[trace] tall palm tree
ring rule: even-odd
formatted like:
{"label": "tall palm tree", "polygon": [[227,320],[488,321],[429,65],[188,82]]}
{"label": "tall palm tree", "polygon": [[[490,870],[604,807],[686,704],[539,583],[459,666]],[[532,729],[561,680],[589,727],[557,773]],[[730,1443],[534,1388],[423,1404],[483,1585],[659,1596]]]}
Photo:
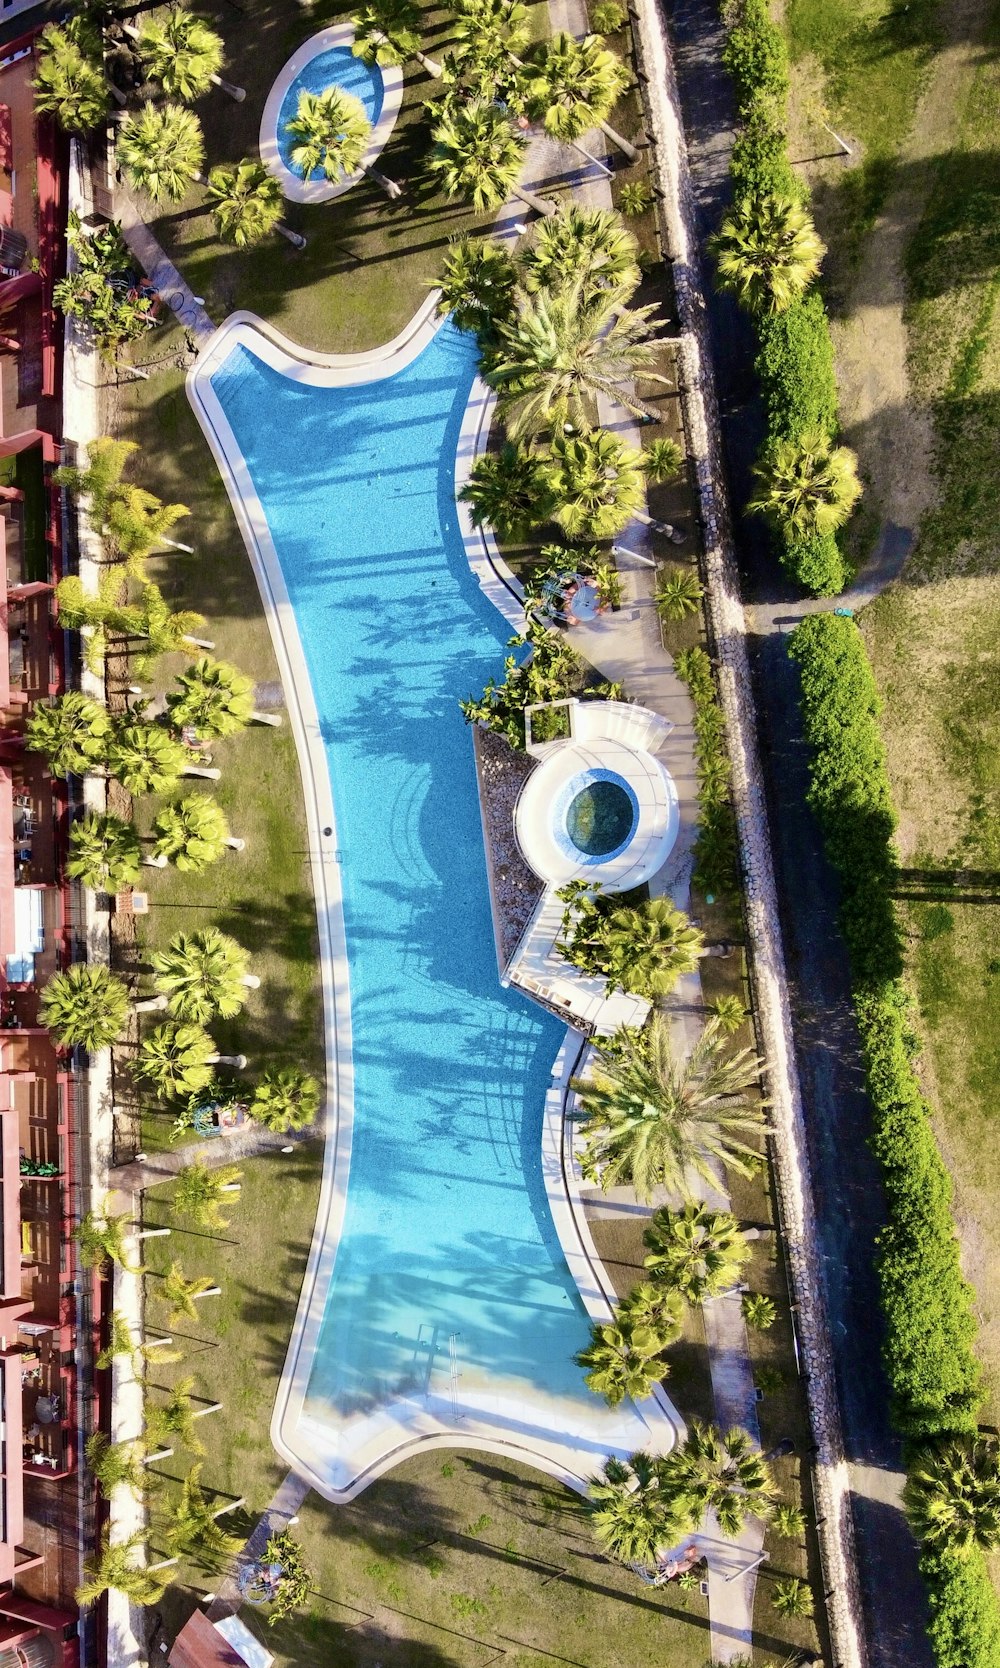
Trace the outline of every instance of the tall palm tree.
{"label": "tall palm tree", "polygon": [[167,694],[166,703],[172,721],[178,729],[190,726],[205,738],[221,738],[237,732],[255,717],[252,680],[231,664],[203,657],[177,676],[178,690]]}
{"label": "tall palm tree", "polygon": [[560,951],[566,961],[607,979],[611,988],[620,988],[651,999],[669,993],[680,977],[694,971],[704,948],[703,935],[668,898],[655,898],[638,907],[610,907],[582,895],[568,907]]}
{"label": "tall palm tree", "polygon": [[130,1006],[128,990],[104,965],[80,962],[53,976],[42,991],[39,1003],[39,1018],[64,1047],[82,1046],[89,1053],[96,1053],[115,1042],[124,1029]]}
{"label": "tall palm tree", "polygon": [[629,73],[620,59],[593,34],[580,40],[565,32],[559,32],[536,48],[526,69],[529,108],[542,122],[547,132],[557,139],[576,140],[592,127],[597,127],[633,162],[639,155],[636,148],[605,120],[629,84]]}
{"label": "tall palm tree", "polygon": [[89,812],[71,827],[69,838],[69,854],[66,865],[67,874],[90,890],[113,893],[135,883],[139,876],[141,861],[141,845],[138,833],[132,824],[113,814]]}
{"label": "tall palm tree", "polygon": [[680,1293],[670,1289],[663,1283],[646,1281],[639,1284],[619,1303],[615,1317],[619,1324],[626,1325],[634,1331],[641,1328],[651,1329],[661,1340],[664,1347],[675,1341],[680,1334],[683,1324],[684,1302]]}
{"label": "tall palm tree", "polygon": [[558,434],[553,438],[546,473],[554,507],[551,516],[571,539],[606,539],[615,537],[635,517],[644,500],[645,487],[641,453],[607,430],[581,436]]}
{"label": "tall palm tree", "polygon": [[459,329],[475,333],[486,340],[491,338],[500,320],[508,316],[516,280],[515,269],[506,250],[498,243],[488,238],[476,238],[463,234],[449,242],[443,269],[437,281],[442,293],[437,309],[443,314],[450,314]]}
{"label": "tall palm tree", "polygon": [[260,243],[273,230],[280,229],[284,199],[280,184],[259,159],[244,159],[234,165],[217,165],[210,170],[207,183],[207,194],[220,238],[238,248],[247,248]]}
{"label": "tall palm tree", "polygon": [[182,1485],[180,1498],[174,1506],[166,1534],[168,1550],[172,1556],[189,1560],[211,1573],[218,1573],[226,1561],[234,1556],[243,1547],[243,1540],[224,1531],[216,1520],[229,1506],[213,1510],[201,1485],[202,1462],[192,1466]]}
{"label": "tall palm tree", "polygon": [[167,535],[172,527],[190,512],[184,504],[165,504],[155,495],[131,483],[122,483],[107,505],[103,528],[103,536],[112,553],[125,562],[128,573],[139,578],[143,577],[143,563],[148,556],[170,542]]}
{"label": "tall palm tree", "polygon": [[764,1128],[763,1110],[742,1098],[758,1078],[762,1063],[747,1049],[727,1053],[727,1042],[710,1021],[687,1059],[678,1065],[671,1050],[668,1021],[658,1012],[641,1043],[626,1042],[619,1059],[602,1061],[587,1078],[574,1080],[583,1120],[585,1174],[599,1178],[603,1188],[630,1181],[639,1197],[648,1201],[657,1186],[690,1198],[692,1172],[715,1185],[718,1164],[748,1175],[758,1154],[743,1138]]}
{"label": "tall palm tree", "polygon": [[235,1018],[245,1004],[249,990],[259,985],[259,979],[248,972],[249,956],[236,940],[211,927],[190,933],[182,932],[175,935],[165,949],[151,954],[155,988],[167,996],[169,1011],[174,1018],[204,1025],[217,1015],[227,1019]]}
{"label": "tall palm tree", "polygon": [[198,1436],[195,1421],[196,1415],[191,1400],[191,1394],[196,1380],[191,1376],[178,1381],[165,1402],[147,1401],[147,1422],[151,1440],[157,1442],[180,1442],[192,1452],[203,1453],[204,1447]]}
{"label": "tall palm tree", "polygon": [[135,661],[136,669],[144,675],[150,663],[161,654],[173,652],[185,647],[214,648],[213,643],[192,635],[204,623],[203,616],[192,611],[173,611],[157,586],[145,582],[137,607],[128,612],[128,624],[123,619],[123,627],[129,634],[146,640],[147,648],[144,654]]}
{"label": "tall palm tree", "polygon": [[304,1128],[312,1124],[317,1116],[321,1102],[321,1085],[315,1077],[296,1068],[272,1068],[266,1072],[254,1092],[250,1110],[251,1119],[269,1129],[283,1133]]}
{"label": "tall palm tree", "polygon": [[352,52],[369,65],[398,66],[413,58],[435,79],[441,75],[441,66],[421,50],[418,30],[421,19],[420,9],[409,0],[376,0],[353,15],[350,20],[354,33]]}
{"label": "tall palm tree", "polygon": [[107,510],[121,488],[124,467],[129,458],[138,448],[136,442],[114,439],[105,436],[96,438],[87,445],[87,465],[82,470],[79,466],[64,465],[55,471],[53,477],[56,483],[69,489],[76,498],[84,497],[88,500],[87,519],[100,536],[104,535]]}
{"label": "tall palm tree", "polygon": [[517,0],[478,0],[475,4],[454,6],[455,17],[451,25],[452,47],[446,54],[442,66],[442,78],[447,84],[496,104],[512,115],[523,116],[526,107],[523,82],[523,64],[518,54],[531,37],[527,8]]}
{"label": "tall palm tree", "polygon": [[145,1533],[137,1532],[123,1541],[110,1543],[110,1526],[104,1530],[97,1560],[85,1563],[85,1578],[76,1591],[76,1601],[83,1608],[93,1603],[108,1590],[120,1591],[134,1604],[144,1607],[154,1606],[160,1602],[172,1579],[172,1572],[152,1571],[133,1556],[148,1543]]}
{"label": "tall palm tree", "polygon": [[189,765],[189,756],[183,743],[160,725],[143,722],[116,725],[107,749],[107,763],[110,774],[120,781],[130,794],[162,793],[174,787]]}
{"label": "tall palm tree", "polygon": [[760,489],[748,508],[765,515],[781,529],[802,538],[831,533],[847,521],[862,491],[855,454],[849,448],[834,446],[828,435],[817,429],[807,429],[794,439],[780,440],[769,447],[755,471]]}
{"label": "tall palm tree", "polygon": [[654,415],[634,393],[633,383],[637,374],[660,384],[668,380],[653,368],[663,340],[654,334],[654,306],[626,309],[628,286],[603,289],[592,286],[586,267],[571,273],[556,290],[518,290],[510,317],[499,324],[496,354],[491,354],[485,378],[498,391],[500,413],[512,438],[543,429],[561,429],[568,420],[576,430],[591,431],[597,419],[597,399],[601,394],[638,415]]}
{"label": "tall palm tree", "polygon": [[334,184],[362,170],[369,174],[391,199],[401,196],[401,186],[387,178],[364,160],[371,141],[372,125],[360,100],[337,85],[333,85],[318,93],[302,90],[296,113],[287,126],[287,134],[294,142],[291,149],[291,163],[306,181],[319,173]]}
{"label": "tall palm tree", "polygon": [[202,1226],[221,1230],[228,1226],[228,1220],[221,1215],[221,1207],[225,1194],[235,1190],[241,1174],[238,1166],[230,1165],[210,1169],[200,1160],[178,1171],[172,1203],[175,1210]]}
{"label": "tall palm tree", "polygon": [[547,519],[552,510],[554,499],[549,486],[545,462],[522,447],[507,441],[497,452],[484,453],[472,467],[467,483],[459,492],[459,499],[468,503],[474,525],[490,525],[502,540],[520,542],[528,536],[531,529]]}
{"label": "tall palm tree", "polygon": [[680,1527],[666,1508],[660,1489],[657,1463],[646,1453],[631,1454],[627,1462],[612,1457],[606,1460],[601,1472],[589,1481],[589,1501],[592,1526],[597,1540],[608,1554],[623,1564],[653,1564],[660,1548],[672,1544]]}
{"label": "tall palm tree", "polygon": [[[96,1366],[102,1370],[111,1367],[116,1359],[129,1359],[136,1373],[140,1372],[147,1363],[154,1358],[159,1363],[175,1362],[181,1360],[182,1356],[179,1350],[167,1348],[160,1344],[137,1344],[134,1338],[130,1321],[122,1311],[112,1310],[109,1320],[108,1341],[96,1357]],[[103,1235],[100,1242],[103,1245]]]}
{"label": "tall palm tree", "polygon": [[803,203],[793,199],[770,194],[739,200],[723,222],[711,245],[717,264],[718,288],[733,292],[744,306],[755,313],[783,311],[802,295],[818,274],[825,248]]}
{"label": "tall palm tree", "polygon": [[226,849],[241,850],[244,842],[231,835],[224,811],[214,798],[206,794],[191,794],[163,807],[157,814],[153,823],[155,856],[173,863],[181,872],[199,872],[222,857]]}
{"label": "tall palm tree", "polygon": [[555,213],[555,204],[517,185],[526,150],[526,141],[514,130],[507,115],[497,105],[478,97],[467,104],[450,99],[440,111],[432,133],[434,147],[428,165],[439,177],[446,196],[468,201],[480,213],[498,209],[511,195],[543,215]]}
{"label": "tall palm tree", "polygon": [[[170,1325],[177,1325],[183,1319],[196,1321],[198,1317],[196,1302],[198,1298],[213,1292],[213,1281],[207,1277],[186,1278],[179,1263],[174,1261],[157,1289],[159,1294],[171,1307],[168,1319]],[[184,1384],[190,1389],[194,1380],[185,1380]]]}
{"label": "tall palm tree", "polygon": [[556,215],[535,225],[526,246],[518,250],[518,264],[525,288],[559,290],[568,274],[579,276],[583,282],[583,292],[612,290],[624,300],[635,290],[640,280],[637,242],[616,213],[597,207],[570,202],[560,206]]}
{"label": "tall palm tree", "polygon": [[144,1272],[141,1265],[131,1264],[128,1259],[126,1243],[129,1220],[124,1214],[102,1213],[87,1211],[74,1231],[74,1237],[78,1244],[81,1264],[87,1269],[100,1268],[110,1261],[133,1275]]}
{"label": "tall palm tree", "polygon": [[915,1534],[925,1545],[967,1556],[976,1547],[991,1553],[1000,1545],[1000,1443],[996,1436],[979,1433],[955,1439],[927,1452],[910,1468],[904,1491],[904,1505]]}
{"label": "tall palm tree", "polygon": [[627,1398],[635,1401],[648,1398],[656,1385],[668,1374],[669,1367],[662,1354],[673,1338],[663,1336],[657,1327],[632,1323],[626,1316],[613,1323],[592,1325],[590,1344],[575,1356],[576,1363],[585,1369],[585,1383],[613,1408]]}
{"label": "tall palm tree", "polygon": [[88,1467],[106,1500],[110,1498],[115,1488],[124,1484],[135,1493],[142,1493],[149,1487],[150,1479],[143,1463],[144,1450],[140,1442],[125,1442],[113,1443],[104,1432],[96,1429],[87,1442],[85,1452]]}
{"label": "tall palm tree", "polygon": [[62,778],[72,774],[85,774],[98,764],[104,762],[112,724],[105,709],[92,699],[76,691],[70,691],[55,700],[36,702],[25,724],[25,744],[29,751],[46,754],[51,775]]}
{"label": "tall palm tree", "polygon": [[698,1524],[709,1509],[714,1512],[724,1536],[738,1537],[749,1515],[765,1519],[771,1515],[777,1492],[766,1461],[746,1431],[738,1427],[722,1432],[695,1419],[689,1424],[686,1440],[660,1463],[660,1486],[666,1500],[678,1510],[687,1512],[691,1528]]}
{"label": "tall palm tree", "polygon": [[161,1096],[168,1099],[193,1093],[205,1087],[213,1077],[211,1067],[221,1059],[211,1038],[200,1025],[186,1023],[180,1024],[167,1023],[156,1026],[142,1041],[134,1069],[138,1077],[152,1084]]}
{"label": "tall palm tree", "polygon": [[205,95],[212,85],[218,86],[239,102],[245,98],[245,89],[223,80],[219,74],[224,56],[224,41],[203,19],[176,5],[163,17],[144,16],[137,32],[138,53],[149,78],[159,83],[168,98],[176,98],[189,105]]}
{"label": "tall palm tree", "polygon": [[644,1242],[649,1251],[643,1262],[655,1278],[693,1304],[718,1296],[738,1283],[751,1248],[732,1213],[711,1209],[701,1201],[692,1201],[679,1211],[664,1208],[656,1212],[644,1234]]}
{"label": "tall palm tree", "polygon": [[111,100],[110,90],[104,70],[100,36],[83,17],[75,17],[62,25],[48,24],[39,37],[36,48],[36,73],[33,83],[36,113],[53,115],[60,128],[66,133],[83,134],[99,126],[107,117]]}
{"label": "tall palm tree", "polygon": [[176,203],[183,199],[192,183],[200,181],[204,158],[204,142],[200,123],[194,113],[179,104],[169,103],[161,107],[146,102],[140,110],[125,117],[119,129],[117,148],[118,159],[132,189],[148,197],[153,204]]}

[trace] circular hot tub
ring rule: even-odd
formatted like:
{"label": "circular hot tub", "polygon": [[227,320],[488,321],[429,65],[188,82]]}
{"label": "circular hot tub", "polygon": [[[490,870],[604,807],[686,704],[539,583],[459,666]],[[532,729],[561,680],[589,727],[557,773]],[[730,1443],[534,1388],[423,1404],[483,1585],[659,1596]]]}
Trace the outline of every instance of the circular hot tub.
{"label": "circular hot tub", "polygon": [[599,880],[606,891],[622,891],[648,880],[663,866],[676,840],[679,826],[679,808],[675,784],[668,771],[656,757],[616,739],[602,738],[584,742],[571,740],[549,752],[524,784],[515,813],[516,834],[521,851],[534,872],[552,885],[561,886],[574,879]]}

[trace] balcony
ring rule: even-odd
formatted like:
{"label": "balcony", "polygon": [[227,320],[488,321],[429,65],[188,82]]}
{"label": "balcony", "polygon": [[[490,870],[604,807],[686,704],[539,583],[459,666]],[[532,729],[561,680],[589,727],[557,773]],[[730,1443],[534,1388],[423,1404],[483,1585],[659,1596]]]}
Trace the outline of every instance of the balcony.
{"label": "balcony", "polygon": [[56,1479],[69,1474],[72,1468],[71,1434],[68,1425],[71,1386],[68,1372],[63,1366],[58,1334],[54,1329],[40,1330],[34,1323],[22,1324],[21,1385],[23,1445],[22,1455],[24,1472]]}

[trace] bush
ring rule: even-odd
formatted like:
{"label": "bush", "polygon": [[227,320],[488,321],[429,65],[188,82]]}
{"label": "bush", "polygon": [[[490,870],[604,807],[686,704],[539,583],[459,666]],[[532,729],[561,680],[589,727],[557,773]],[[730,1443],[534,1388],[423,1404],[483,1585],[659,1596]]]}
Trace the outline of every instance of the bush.
{"label": "bush", "polygon": [[772,195],[800,201],[805,195],[803,182],[795,176],[788,157],[785,132],[763,115],[758,114],[750,119],[734,141],[730,162],[730,173],[735,199]]}
{"label": "bush", "polygon": [[695,647],[678,655],[675,660],[675,671],[688,690],[695,708],[695,755],[699,786],[699,820],[695,852],[694,879],[703,892],[731,894],[738,889],[738,854],[735,814],[732,802],[729,767],[724,740],[724,718],[718,702],[711,662],[703,649]]}
{"label": "bush", "polygon": [[737,107],[741,120],[748,122],[757,114],[768,114],[776,124],[784,124],[789,84],[788,54],[782,31],[771,19],[767,0],[741,0],[736,22],[729,32],[723,52],[723,61],[734,81],[737,97]]}
{"label": "bush", "polygon": [[772,439],[792,439],[804,429],[819,429],[832,436],[837,429],[837,394],[833,348],[826,312],[821,296],[813,290],[780,313],[762,316],[756,323],[761,346],[754,364],[761,386],[769,435]]}
{"label": "bush", "polygon": [[925,1550],[921,1556],[920,1567],[928,1588],[931,1613],[929,1633],[938,1668],[993,1668],[1000,1659],[1000,1608],[983,1555],[978,1550],[965,1557],[956,1552],[930,1553]]}
{"label": "bush", "polygon": [[805,537],[795,537],[771,527],[771,538],[777,549],[779,561],[786,574],[817,596],[832,596],[843,590],[847,577],[847,570],[834,533],[827,532]]}

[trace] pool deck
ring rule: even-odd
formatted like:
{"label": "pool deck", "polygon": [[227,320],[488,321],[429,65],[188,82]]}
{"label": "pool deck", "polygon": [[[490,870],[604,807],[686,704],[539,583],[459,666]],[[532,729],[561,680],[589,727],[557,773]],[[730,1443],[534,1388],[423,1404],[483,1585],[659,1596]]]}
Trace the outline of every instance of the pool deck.
{"label": "pool deck", "polygon": [[[352,1499],[376,1477],[420,1448],[462,1446],[520,1458],[582,1492],[607,1452],[669,1451],[684,1426],[663,1391],[641,1409],[630,1404],[611,1412],[598,1397],[567,1399],[510,1379],[468,1389],[454,1384],[443,1395],[399,1396],[368,1416],[340,1443],[333,1428],[306,1413],[306,1396],[347,1199],[353,1120],[353,1087],[349,976],[336,822],[323,736],[297,624],[264,512],[213,385],[212,376],[240,344],[291,379],[313,386],[351,386],[380,380],[414,361],[439,327],[433,292],[402,332],[379,350],[334,356],[301,349],[250,313],[234,313],[207,342],[188,376],[187,391],[227,488],[258,580],[282,677],[301,767],[320,940],[329,1086],[324,1177],[310,1257],[270,1431],[277,1450],[326,1497],[339,1502]],[[581,1037],[571,1030],[555,1064],[543,1131],[543,1175],[552,1216],[563,1252],[590,1316],[610,1321],[613,1288],[596,1255],[577,1195],[569,1193],[562,1149],[562,1108]],[[502,591],[510,606],[513,596],[487,559],[479,582],[491,599]]]}

